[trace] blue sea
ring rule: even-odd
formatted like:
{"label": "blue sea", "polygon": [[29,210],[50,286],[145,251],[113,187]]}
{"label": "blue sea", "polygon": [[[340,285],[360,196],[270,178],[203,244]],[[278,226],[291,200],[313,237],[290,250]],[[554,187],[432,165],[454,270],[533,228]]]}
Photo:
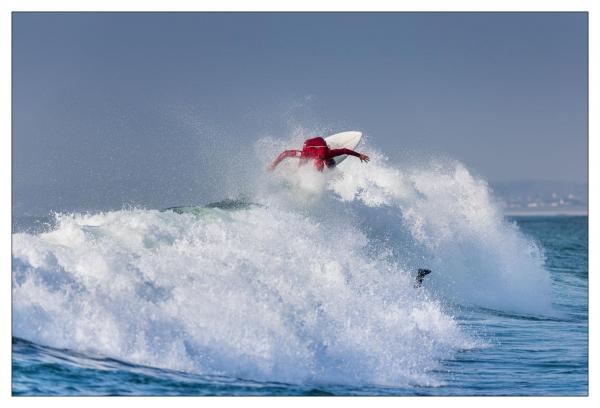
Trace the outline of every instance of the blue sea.
{"label": "blue sea", "polygon": [[[283,173],[256,190],[254,197],[164,210],[129,208],[99,212],[57,212],[44,217],[13,217],[12,256],[12,389],[13,395],[557,395],[588,395],[588,216],[504,216],[488,184],[457,162],[402,170],[374,157],[372,166],[349,163],[332,175]],[[415,284],[417,268],[432,269],[421,286]]]}

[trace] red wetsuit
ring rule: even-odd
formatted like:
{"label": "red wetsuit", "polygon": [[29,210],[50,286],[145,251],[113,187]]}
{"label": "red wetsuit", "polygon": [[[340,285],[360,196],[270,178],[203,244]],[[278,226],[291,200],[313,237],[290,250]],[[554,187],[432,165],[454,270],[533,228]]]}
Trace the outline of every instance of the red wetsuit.
{"label": "red wetsuit", "polygon": [[329,168],[335,167],[335,162],[334,157],[346,154],[351,156],[360,157],[360,154],[350,149],[345,148],[335,149],[329,149],[325,140],[321,137],[317,137],[315,138],[306,140],[302,150],[286,150],[279,155],[271,165],[271,169],[273,169],[283,160],[288,157],[295,157],[300,158],[300,165],[305,165],[311,158],[317,170],[322,171],[325,166]]}

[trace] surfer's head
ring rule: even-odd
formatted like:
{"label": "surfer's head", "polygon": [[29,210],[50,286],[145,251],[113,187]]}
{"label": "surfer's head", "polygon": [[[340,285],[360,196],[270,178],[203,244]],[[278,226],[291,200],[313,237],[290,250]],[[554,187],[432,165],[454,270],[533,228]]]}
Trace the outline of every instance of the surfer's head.
{"label": "surfer's head", "polygon": [[315,137],[317,138],[307,139],[304,143],[302,153],[305,157],[310,157],[314,158],[325,159],[328,155],[328,147],[326,141],[321,137]]}

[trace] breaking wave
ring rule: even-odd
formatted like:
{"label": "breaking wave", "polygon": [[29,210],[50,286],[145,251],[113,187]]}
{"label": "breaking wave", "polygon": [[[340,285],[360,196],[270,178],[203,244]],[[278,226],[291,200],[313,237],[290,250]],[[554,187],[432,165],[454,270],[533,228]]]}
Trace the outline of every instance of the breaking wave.
{"label": "breaking wave", "polygon": [[[255,195],[244,202],[169,210],[131,209],[91,214],[56,214],[54,225],[43,232],[13,233],[13,336],[50,346],[98,353],[140,364],[206,374],[297,383],[319,383],[401,385],[407,384],[438,385],[433,370],[458,350],[481,346],[476,337],[462,329],[452,316],[452,304],[543,314],[550,309],[550,282],[541,251],[501,215],[485,182],[471,174],[460,162],[433,161],[424,166],[401,168],[370,148],[372,160],[367,166],[349,158],[335,172],[319,173],[284,162],[280,170],[257,183]],[[414,271],[421,266],[434,270],[421,289],[414,289]]]}

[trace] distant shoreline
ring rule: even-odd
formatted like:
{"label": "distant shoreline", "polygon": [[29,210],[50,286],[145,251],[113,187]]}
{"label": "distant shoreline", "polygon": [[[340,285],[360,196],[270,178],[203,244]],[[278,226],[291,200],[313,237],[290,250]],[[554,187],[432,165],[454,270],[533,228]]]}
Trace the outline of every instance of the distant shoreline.
{"label": "distant shoreline", "polygon": [[532,216],[540,217],[545,216],[588,216],[588,210],[580,209],[575,209],[571,210],[548,210],[526,211],[528,210],[520,211],[504,211],[504,216],[507,217]]}

